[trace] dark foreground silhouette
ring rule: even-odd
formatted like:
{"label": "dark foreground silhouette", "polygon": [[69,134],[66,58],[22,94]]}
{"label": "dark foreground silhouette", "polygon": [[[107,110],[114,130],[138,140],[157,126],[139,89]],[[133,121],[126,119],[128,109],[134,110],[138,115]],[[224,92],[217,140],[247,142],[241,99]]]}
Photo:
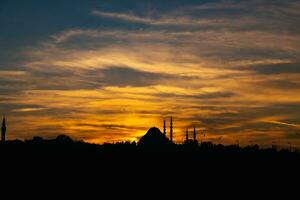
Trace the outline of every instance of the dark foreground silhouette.
{"label": "dark foreground silhouette", "polygon": [[[114,144],[105,144],[101,145],[85,143],[81,141],[73,141],[69,136],[61,135],[54,139],[46,140],[40,137],[35,137],[30,140],[22,141],[18,140],[5,142],[0,144],[0,153],[1,163],[0,168],[2,181],[7,185],[11,180],[11,187],[27,187],[32,188],[32,183],[41,190],[53,187],[72,187],[71,191],[74,195],[74,184],[80,192],[83,188],[96,187],[96,191],[105,192],[105,188],[118,190],[128,188],[125,190],[136,188],[147,193],[156,194],[160,191],[168,192],[165,187],[173,188],[179,185],[180,189],[192,187],[196,188],[209,186],[213,188],[233,187],[241,186],[246,183],[251,186],[251,190],[261,184],[262,188],[271,183],[276,185],[290,183],[290,179],[299,179],[300,157],[299,152],[292,152],[288,150],[278,150],[274,148],[266,149],[260,149],[258,145],[242,147],[235,145],[228,146],[218,145],[208,142],[198,144],[193,142],[188,142],[184,144],[174,144],[167,140],[155,129],[150,130],[138,143],[123,142]],[[56,189],[49,193],[60,191]]]}
{"label": "dark foreground silhouette", "polygon": [[[21,141],[21,140],[10,141],[0,144],[0,155],[2,163],[6,163],[0,167],[10,166],[35,167],[39,165],[46,168],[50,168],[50,166],[59,167],[72,166],[72,168],[81,166],[85,167],[114,168],[124,169],[134,167],[141,167],[146,168],[155,166],[154,169],[169,170],[179,168],[190,168],[188,167],[210,170],[223,168],[237,168],[244,167],[253,169],[267,167],[273,168],[282,167],[294,168],[300,166],[300,154],[296,151],[292,152],[286,149],[278,149],[274,148],[264,149],[260,149],[258,145],[253,145],[244,147],[240,147],[236,145],[225,146],[220,144],[216,145],[210,142],[178,144],[174,144],[162,137],[155,138],[150,134],[146,134],[138,144],[127,142],[100,145],[96,144],[91,144],[80,141],[73,141],[69,136],[61,135],[54,139],[44,139],[40,137],[35,137],[30,140]],[[163,168],[170,165],[171,169]]]}

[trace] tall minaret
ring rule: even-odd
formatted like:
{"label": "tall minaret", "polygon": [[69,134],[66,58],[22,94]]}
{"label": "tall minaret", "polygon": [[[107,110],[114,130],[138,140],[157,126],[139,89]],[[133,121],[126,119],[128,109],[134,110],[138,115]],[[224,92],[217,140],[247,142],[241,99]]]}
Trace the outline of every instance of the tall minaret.
{"label": "tall minaret", "polygon": [[173,124],[172,117],[171,115],[170,126],[170,141],[173,142]]}
{"label": "tall minaret", "polygon": [[165,137],[166,135],[166,120],[164,118],[164,124],[163,133]]}
{"label": "tall minaret", "polygon": [[195,143],[197,141],[197,137],[196,128],[194,126],[193,139]]}
{"label": "tall minaret", "polygon": [[1,142],[4,143],[5,142],[6,130],[6,124],[5,117],[3,117],[2,125],[1,130]]}
{"label": "tall minaret", "polygon": [[188,127],[186,130],[186,141],[187,143],[189,139],[188,132]]}

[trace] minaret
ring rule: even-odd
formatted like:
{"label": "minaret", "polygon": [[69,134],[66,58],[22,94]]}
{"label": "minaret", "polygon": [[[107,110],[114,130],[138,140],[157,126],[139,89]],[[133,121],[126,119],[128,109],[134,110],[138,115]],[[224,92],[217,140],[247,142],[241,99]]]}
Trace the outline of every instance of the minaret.
{"label": "minaret", "polygon": [[187,144],[189,139],[188,132],[188,127],[186,130],[186,142]]}
{"label": "minaret", "polygon": [[3,117],[2,125],[1,130],[1,142],[4,143],[5,142],[6,130],[6,124],[5,117]]}
{"label": "minaret", "polygon": [[166,135],[166,120],[164,118],[164,124],[163,133],[165,137]]}
{"label": "minaret", "polygon": [[197,141],[197,137],[196,128],[194,126],[193,139],[195,143]]}
{"label": "minaret", "polygon": [[173,142],[173,124],[172,117],[171,115],[170,126],[170,141]]}

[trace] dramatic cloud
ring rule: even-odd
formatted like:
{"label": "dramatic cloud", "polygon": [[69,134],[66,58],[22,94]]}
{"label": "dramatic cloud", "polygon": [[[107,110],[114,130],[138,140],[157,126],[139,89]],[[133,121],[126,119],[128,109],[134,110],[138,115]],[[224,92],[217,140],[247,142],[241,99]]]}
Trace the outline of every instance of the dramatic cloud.
{"label": "dramatic cloud", "polygon": [[279,1],[263,0],[248,1],[244,0],[202,1],[135,1],[131,3],[115,0],[94,3],[66,3],[66,9],[54,9],[50,12],[48,8],[56,8],[52,1],[47,1],[47,5],[26,3],[26,10],[22,10],[15,2],[7,2],[0,15],[4,30],[0,32],[0,50],[5,53],[0,55],[0,113],[8,117],[8,138],[26,138],[38,135],[45,137],[54,137],[58,134],[68,134],[77,139],[98,143],[125,140],[135,141],[142,136],[150,126],[162,126],[162,118],[174,117],[175,139],[180,143],[184,138],[184,128],[191,126],[198,127],[201,139],[224,143],[232,143],[239,139],[241,145],[256,143],[269,146],[272,141],[285,146],[288,142],[300,147],[300,138],[295,135],[299,133],[300,115],[299,111],[300,91],[300,20],[300,3],[296,0]]}

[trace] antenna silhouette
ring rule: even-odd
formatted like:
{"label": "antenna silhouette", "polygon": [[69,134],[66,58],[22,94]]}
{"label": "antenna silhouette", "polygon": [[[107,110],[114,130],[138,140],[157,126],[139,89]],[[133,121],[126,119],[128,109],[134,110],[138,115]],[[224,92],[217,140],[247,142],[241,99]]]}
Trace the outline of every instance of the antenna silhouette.
{"label": "antenna silhouette", "polygon": [[170,124],[170,141],[173,142],[173,120],[171,115]]}
{"label": "antenna silhouette", "polygon": [[164,118],[164,124],[163,133],[165,137],[166,135],[166,120]]}
{"label": "antenna silhouette", "polygon": [[1,142],[4,143],[6,138],[6,124],[5,115],[3,118],[1,130]]}

